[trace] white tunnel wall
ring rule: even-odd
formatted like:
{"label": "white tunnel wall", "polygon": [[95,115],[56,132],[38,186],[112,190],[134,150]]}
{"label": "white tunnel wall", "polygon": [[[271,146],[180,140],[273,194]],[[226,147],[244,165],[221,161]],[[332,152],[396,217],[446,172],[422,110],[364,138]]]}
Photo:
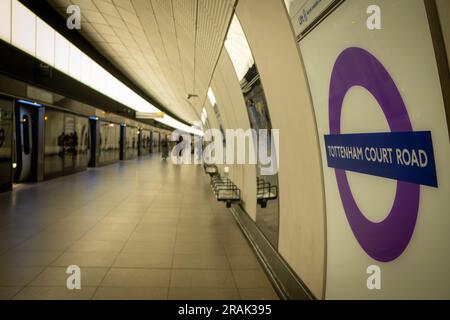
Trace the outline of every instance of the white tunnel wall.
{"label": "white tunnel wall", "polygon": [[[216,69],[211,86],[216,96],[217,102],[224,122],[225,128],[237,128],[246,130],[250,128],[250,124],[244,100],[234,68],[226,50],[223,50]],[[230,176],[233,181],[241,190],[241,194],[243,206],[246,211],[255,222],[256,218],[256,169],[255,165],[227,165],[230,169]]]}
{"label": "white tunnel wall", "polygon": [[[324,298],[326,289],[326,222],[324,190],[321,160],[315,118],[305,71],[291,23],[282,0],[240,0],[236,9],[236,13],[246,35],[260,74],[266,97],[273,128],[280,129],[280,167],[279,171],[280,209],[279,253],[317,298]],[[226,50],[223,50],[211,84],[222,116],[225,128],[241,128],[245,130],[250,127],[245,104],[235,72]],[[241,189],[245,209],[252,219],[256,221],[255,166],[230,166],[230,176]],[[450,52],[450,26],[449,2],[445,0],[436,1],[448,56]],[[213,109],[209,104],[207,107],[210,118],[215,118]],[[217,121],[213,121],[211,127],[218,127]]]}
{"label": "white tunnel wall", "polygon": [[[280,162],[279,179],[280,201],[280,221],[279,252],[290,266],[305,283],[317,298],[322,298],[324,291],[325,261],[325,216],[320,154],[313,112],[304,71],[292,29],[283,1],[263,0],[240,0],[236,12],[251,47],[262,81],[267,101],[273,128],[280,129]],[[227,51],[223,50],[211,84],[226,128],[238,128],[246,130],[250,128],[249,118],[237,77]],[[249,165],[230,165],[230,176],[242,191],[244,208],[253,220],[256,220],[256,167]],[[214,112],[208,102],[207,109],[208,114],[212,119]],[[212,121],[211,126],[216,127],[217,121]]]}
{"label": "white tunnel wall", "polygon": [[280,212],[279,252],[310,289],[317,298],[322,297],[324,284],[325,248],[325,228],[324,195],[321,170],[321,161],[313,111],[304,71],[290,22],[283,1],[263,0],[241,0],[237,7],[237,13],[252,50],[259,71],[266,96],[273,128],[280,128],[280,168],[279,172]]}

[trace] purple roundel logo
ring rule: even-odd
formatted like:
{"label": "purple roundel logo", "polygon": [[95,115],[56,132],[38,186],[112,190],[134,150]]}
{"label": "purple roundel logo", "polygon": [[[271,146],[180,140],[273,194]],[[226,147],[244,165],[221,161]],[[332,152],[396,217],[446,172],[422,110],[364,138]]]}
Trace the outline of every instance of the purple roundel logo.
{"label": "purple roundel logo", "polygon": [[[389,262],[395,260],[404,252],[410,241],[416,225],[420,198],[420,185],[397,180],[396,194],[394,203],[387,218],[379,223],[372,222],[365,217],[358,206],[352,194],[345,170],[335,169],[336,178],[340,195],[347,219],[358,242],[368,255],[379,262]],[[413,128],[404,102],[392,78],[385,68],[372,54],[361,48],[352,47],[343,51],[337,59],[332,72],[330,87],[329,110],[330,132],[334,135],[341,135],[341,117],[344,98],[349,90],[353,87],[358,86],[365,88],[374,96],[381,108],[389,125],[391,132],[412,132]]]}

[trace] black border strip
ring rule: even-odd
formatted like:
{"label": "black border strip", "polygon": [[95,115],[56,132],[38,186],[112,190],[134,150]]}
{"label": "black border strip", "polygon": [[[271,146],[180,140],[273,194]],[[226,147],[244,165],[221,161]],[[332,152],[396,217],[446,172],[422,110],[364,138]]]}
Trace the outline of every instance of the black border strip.
{"label": "black border strip", "polygon": [[[440,21],[437,5],[435,0],[424,0],[425,7],[427,15],[434,49],[439,76],[447,121],[447,125],[450,126],[450,82],[449,63],[446,50],[445,43]],[[448,127],[449,133],[450,138],[450,127]]]}
{"label": "black border strip", "polygon": [[256,224],[242,208],[240,205],[234,205],[230,210],[242,231],[259,259],[274,287],[281,299],[298,300],[316,300],[316,298],[303,282],[301,279],[299,279],[277,251],[272,246],[259,229]]}

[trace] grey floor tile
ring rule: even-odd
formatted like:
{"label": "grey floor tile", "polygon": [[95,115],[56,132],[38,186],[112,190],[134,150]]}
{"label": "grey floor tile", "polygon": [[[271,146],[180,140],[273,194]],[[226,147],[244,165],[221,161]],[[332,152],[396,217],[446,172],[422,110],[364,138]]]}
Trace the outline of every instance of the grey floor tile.
{"label": "grey floor tile", "polygon": [[143,288],[135,287],[131,288],[117,287],[100,287],[97,291],[94,296],[94,300],[166,300],[168,295],[168,288]]}
{"label": "grey floor tile", "polygon": [[141,223],[139,224],[138,224],[134,231],[136,233],[140,233],[161,234],[167,234],[174,235],[178,233],[176,225],[156,225],[149,223]]}
{"label": "grey floor tile", "polygon": [[215,243],[222,247],[221,242],[221,237],[219,234],[205,233],[192,231],[192,232],[187,233],[177,232],[177,242],[180,243],[184,243],[201,242],[206,244]]}
{"label": "grey floor tile", "polygon": [[0,234],[0,254],[4,253],[5,252],[18,246],[26,241],[28,239],[25,237],[21,237],[23,238],[17,237],[13,237],[1,236]]}
{"label": "grey floor tile", "polygon": [[76,265],[82,267],[111,267],[118,253],[108,252],[67,252],[62,255],[55,261],[50,265],[55,266],[59,266],[66,267],[72,265]]}
{"label": "grey floor tile", "polygon": [[254,252],[253,251],[248,244],[239,244],[241,245],[229,244],[225,243],[223,244],[226,254],[230,256],[235,255],[247,255],[254,256]]}
{"label": "grey floor tile", "polygon": [[74,243],[68,250],[68,252],[107,252],[118,253],[124,246],[126,242],[125,241],[109,240],[88,240],[84,239]]}
{"label": "grey floor tile", "polygon": [[19,292],[13,299],[16,300],[89,300],[92,298],[96,288],[94,287],[83,287],[79,290],[70,290],[66,287],[42,286],[37,287],[29,286]]}
{"label": "grey floor tile", "polygon": [[12,298],[20,291],[22,287],[16,286],[17,287],[10,286],[12,287],[0,287],[0,300],[8,300]]}
{"label": "grey floor tile", "polygon": [[230,269],[230,265],[226,256],[216,255],[203,255],[181,254],[175,254],[174,259],[173,268],[178,269],[223,269],[227,270]]}
{"label": "grey floor tile", "polygon": [[[30,286],[65,286],[70,275],[66,273],[67,268],[63,267],[49,267],[45,269],[31,282]],[[107,268],[90,268],[82,267],[80,276],[81,276],[81,287],[92,286],[96,287],[101,283],[108,270]]]}
{"label": "grey floor tile", "polygon": [[177,207],[164,207],[150,206],[146,211],[145,217],[146,216],[158,215],[179,216],[180,214],[182,209],[181,209]]}
{"label": "grey floor tile", "polygon": [[171,287],[178,287],[201,288],[236,288],[235,283],[232,275],[230,271],[226,270],[178,270],[174,269],[172,272]]}
{"label": "grey floor tile", "polygon": [[140,222],[140,218],[135,217],[131,217],[123,216],[124,217],[118,216],[107,216],[103,219],[102,219],[100,223],[103,224],[118,224],[122,226],[125,225],[135,226],[136,225]]}
{"label": "grey floor tile", "polygon": [[29,239],[14,248],[15,251],[38,251],[42,252],[47,251],[61,251],[65,250],[73,244],[73,241],[41,240]]}
{"label": "grey floor tile", "polygon": [[164,288],[169,286],[170,276],[170,270],[152,269],[132,269],[116,268],[112,268],[108,273],[105,278],[101,285],[103,287],[155,287]]}
{"label": "grey floor tile", "polygon": [[265,273],[261,270],[233,270],[233,275],[235,279],[237,287],[240,289],[245,289],[266,288],[271,288],[271,285]]}
{"label": "grey floor tile", "polygon": [[229,255],[228,258],[229,261],[232,269],[239,269],[243,270],[248,269],[254,269],[261,270],[261,265],[258,260],[254,255]]}
{"label": "grey floor tile", "polygon": [[129,241],[134,241],[147,242],[165,244],[169,244],[173,245],[175,243],[176,235],[175,233],[150,233],[143,231],[139,231],[141,232],[133,232],[129,238]]}
{"label": "grey floor tile", "polygon": [[171,252],[167,252],[158,254],[140,253],[136,253],[122,252],[117,258],[114,264],[114,267],[119,268],[132,268],[163,269],[168,269],[172,267],[173,256]]}
{"label": "grey floor tile", "polygon": [[274,289],[270,288],[254,288],[252,289],[239,289],[239,291],[241,299],[246,300],[279,300],[279,298]]}
{"label": "grey floor tile", "polygon": [[109,212],[108,211],[108,216],[111,217],[121,217],[125,216],[132,217],[139,219],[144,215],[145,211],[144,211],[141,209],[115,209]]}
{"label": "grey floor tile", "polygon": [[176,241],[175,248],[175,254],[186,254],[209,255],[226,255],[223,246],[219,243],[192,242],[182,241]]}
{"label": "grey floor tile", "polygon": [[136,225],[117,223],[107,223],[99,222],[99,223],[95,225],[92,229],[89,230],[89,233],[112,233],[114,232],[119,233],[123,233],[127,235],[128,235],[132,232],[133,232],[136,227]]}
{"label": "grey floor tile", "polygon": [[27,284],[39,274],[45,267],[18,267],[4,266],[0,266],[0,286],[23,286]]}
{"label": "grey floor tile", "polygon": [[179,221],[179,217],[175,215],[147,215],[142,219],[141,223],[144,224],[154,225],[171,226],[175,226],[177,225]]}
{"label": "grey floor tile", "polygon": [[172,253],[174,250],[174,243],[162,243],[143,241],[128,241],[124,247],[121,253],[129,253],[152,254],[161,254]]}
{"label": "grey floor tile", "polygon": [[128,239],[132,233],[132,230],[122,230],[118,231],[102,230],[91,230],[83,236],[82,240],[91,240],[112,241],[124,241],[128,240]]}
{"label": "grey floor tile", "polygon": [[21,251],[16,251],[12,250],[0,256],[0,266],[46,266],[53,262],[57,257],[61,255],[62,251],[27,251],[29,252]]}
{"label": "grey floor tile", "polygon": [[173,287],[169,289],[169,299],[172,300],[239,300],[240,296],[237,289],[231,288],[226,289],[220,288],[175,288]]}

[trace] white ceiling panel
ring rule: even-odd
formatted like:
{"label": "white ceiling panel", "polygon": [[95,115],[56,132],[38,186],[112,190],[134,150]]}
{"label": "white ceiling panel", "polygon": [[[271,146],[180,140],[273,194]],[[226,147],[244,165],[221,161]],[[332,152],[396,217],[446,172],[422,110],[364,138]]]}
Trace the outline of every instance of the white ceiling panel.
{"label": "white ceiling panel", "polygon": [[[168,109],[190,123],[199,120],[211,77],[223,44],[236,0],[70,0],[49,0],[48,2],[64,16],[68,5],[73,4],[81,7],[82,21],[81,33],[122,72],[150,95],[154,97]],[[200,98],[194,98],[189,101],[185,100],[187,94],[197,94]]]}

